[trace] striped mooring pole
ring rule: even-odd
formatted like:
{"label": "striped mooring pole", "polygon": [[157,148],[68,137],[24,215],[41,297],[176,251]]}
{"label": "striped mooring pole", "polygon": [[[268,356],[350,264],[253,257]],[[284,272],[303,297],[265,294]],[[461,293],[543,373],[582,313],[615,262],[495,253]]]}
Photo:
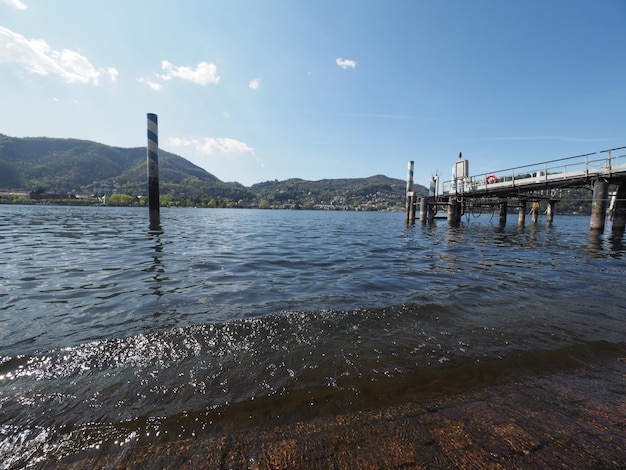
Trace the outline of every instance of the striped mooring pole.
{"label": "striped mooring pole", "polygon": [[406,193],[406,207],[405,222],[408,224],[412,224],[415,218],[414,195],[413,191],[414,175],[414,161],[409,161],[408,164],[407,180]]}
{"label": "striped mooring pole", "polygon": [[159,179],[158,164],[158,119],[156,114],[148,113],[147,116],[147,168],[148,190],[148,203],[149,209],[150,227],[155,229],[160,227]]}

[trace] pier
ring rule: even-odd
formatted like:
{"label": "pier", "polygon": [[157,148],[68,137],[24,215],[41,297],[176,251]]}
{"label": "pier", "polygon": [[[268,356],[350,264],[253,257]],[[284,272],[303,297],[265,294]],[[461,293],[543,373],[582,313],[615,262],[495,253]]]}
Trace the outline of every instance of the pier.
{"label": "pier", "polygon": [[[440,183],[438,174],[431,178],[428,196],[418,198],[413,189],[414,162],[410,160],[407,180],[406,203],[406,223],[414,224],[418,210],[420,224],[432,223],[439,213],[445,213],[449,224],[456,227],[465,213],[488,207],[499,212],[499,225],[506,225],[509,209],[517,208],[519,225],[525,225],[526,215],[530,214],[532,223],[537,223],[540,212],[545,212],[547,224],[552,224],[556,205],[561,198],[563,190],[581,188],[592,190],[590,232],[600,232],[604,230],[607,214],[611,218],[613,232],[623,232],[626,225],[626,146],[606,150],[469,176],[469,160],[463,159],[461,153],[454,165],[452,179]],[[609,193],[610,186],[616,188]],[[543,205],[546,211],[540,210]]]}

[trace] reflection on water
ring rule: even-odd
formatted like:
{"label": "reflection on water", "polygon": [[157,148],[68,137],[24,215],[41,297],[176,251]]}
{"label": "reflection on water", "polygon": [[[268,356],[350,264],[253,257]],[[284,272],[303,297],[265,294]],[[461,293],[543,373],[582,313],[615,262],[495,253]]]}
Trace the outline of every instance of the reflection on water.
{"label": "reflection on water", "polygon": [[625,251],[623,239],[624,233],[619,231],[611,232],[602,232],[595,230],[591,230],[588,235],[588,251],[590,255],[600,257],[609,256],[613,258],[619,258],[623,257]]}
{"label": "reflection on water", "polygon": [[161,286],[164,276],[165,270],[161,260],[163,249],[163,245],[161,238],[163,235],[163,230],[152,230],[151,228],[148,239],[153,243],[154,248],[154,252],[152,256],[153,262],[148,268],[144,269],[145,272],[152,273],[152,277],[151,288],[154,294],[158,297],[162,296],[163,292]]}

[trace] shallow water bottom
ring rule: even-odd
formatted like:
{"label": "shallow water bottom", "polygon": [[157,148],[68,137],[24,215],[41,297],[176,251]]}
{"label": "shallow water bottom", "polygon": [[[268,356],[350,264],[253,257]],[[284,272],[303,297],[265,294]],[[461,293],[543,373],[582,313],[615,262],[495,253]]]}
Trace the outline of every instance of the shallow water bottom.
{"label": "shallow water bottom", "polygon": [[389,399],[364,411],[309,413],[308,419],[251,425],[231,425],[228,431],[225,426],[197,436],[174,437],[157,442],[141,441],[109,444],[108,448],[85,451],[58,461],[43,463],[40,468],[111,468],[115,469],[176,468],[212,469],[217,468],[267,469],[288,468],[467,468],[621,468],[626,458],[626,357],[623,351],[616,350],[594,362],[549,373],[512,378],[496,385],[471,387],[457,393],[392,404]]}

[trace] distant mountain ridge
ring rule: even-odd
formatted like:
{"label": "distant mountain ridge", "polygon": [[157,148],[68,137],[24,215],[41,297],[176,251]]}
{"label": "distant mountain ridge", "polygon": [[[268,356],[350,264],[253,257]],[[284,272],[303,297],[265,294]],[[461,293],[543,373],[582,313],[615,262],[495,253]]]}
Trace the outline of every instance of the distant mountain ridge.
{"label": "distant mountain ridge", "polygon": [[[22,189],[33,192],[73,193],[89,191],[116,192],[135,195],[146,194],[146,147],[127,148],[115,147],[91,141],[68,138],[29,137],[17,138],[0,134],[0,188]],[[248,188],[238,183],[226,183],[182,157],[159,149],[159,173],[161,193],[196,201],[214,198],[236,201],[247,201],[247,207],[263,201],[273,206],[278,204],[305,207],[325,205],[349,206],[386,199],[388,203],[404,200],[405,181],[380,175],[367,178],[341,179],[330,179],[311,181],[296,178],[283,181],[271,181],[255,184]],[[416,192],[426,192],[426,187],[416,185]]]}

